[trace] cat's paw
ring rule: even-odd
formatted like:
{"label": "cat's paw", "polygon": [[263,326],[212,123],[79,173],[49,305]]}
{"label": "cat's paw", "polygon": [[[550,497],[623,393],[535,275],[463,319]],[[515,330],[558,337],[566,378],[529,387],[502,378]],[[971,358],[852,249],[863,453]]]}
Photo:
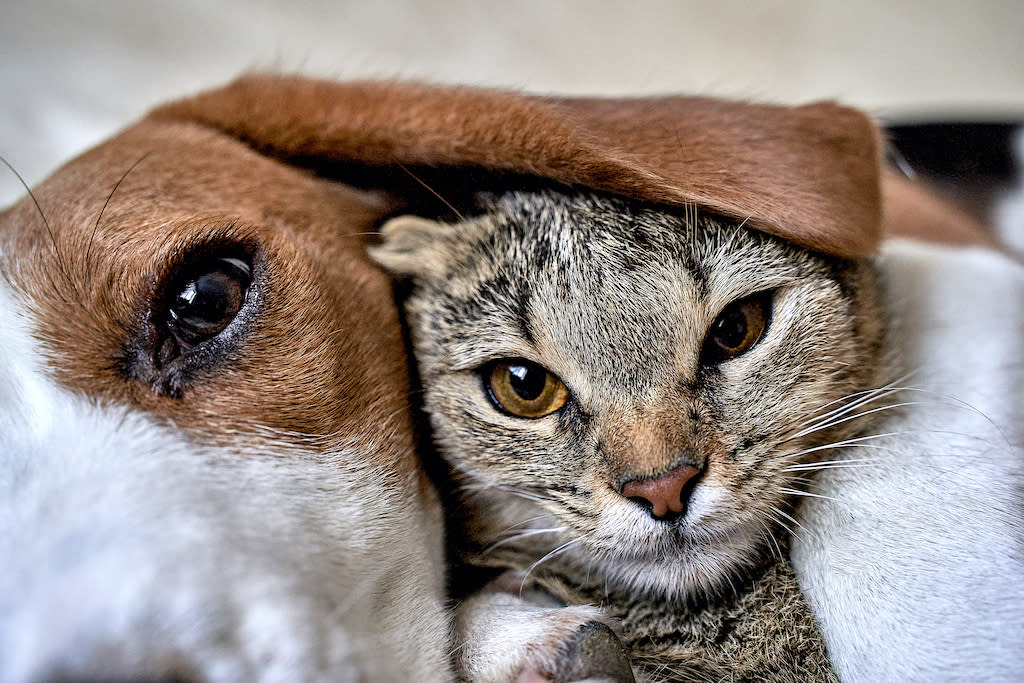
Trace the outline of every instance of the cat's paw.
{"label": "cat's paw", "polygon": [[457,611],[456,626],[460,642],[458,663],[465,680],[498,683],[568,683],[572,681],[608,681],[631,683],[634,679],[627,652],[607,619],[598,608],[587,606],[552,606],[553,602],[533,593],[520,597],[518,593],[502,591],[503,579],[462,603]]}
{"label": "cat's paw", "polygon": [[553,683],[566,683],[579,681],[598,682],[633,683],[634,679],[627,651],[613,630],[603,622],[591,621],[579,627],[573,634],[568,641],[564,642],[558,654],[554,669],[550,672],[531,670],[521,672],[517,683],[528,681],[549,681]]}

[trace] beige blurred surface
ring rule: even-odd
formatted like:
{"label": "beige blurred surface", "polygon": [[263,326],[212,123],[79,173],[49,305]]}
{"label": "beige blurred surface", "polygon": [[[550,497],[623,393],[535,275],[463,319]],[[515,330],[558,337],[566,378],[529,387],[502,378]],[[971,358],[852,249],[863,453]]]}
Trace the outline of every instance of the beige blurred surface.
{"label": "beige blurred surface", "polygon": [[[98,2],[0,0],[0,152],[33,184],[58,164],[122,127],[157,102],[224,81],[246,69],[272,69],[342,78],[381,76],[505,86],[540,91],[601,94],[686,92],[790,102],[834,97],[880,115],[900,118],[963,115],[974,117],[1024,117],[1024,1],[894,2],[626,2],[467,1],[316,2],[309,0],[281,3],[250,1],[154,3],[117,0]],[[23,192],[6,170],[0,173],[0,204],[5,204]]]}

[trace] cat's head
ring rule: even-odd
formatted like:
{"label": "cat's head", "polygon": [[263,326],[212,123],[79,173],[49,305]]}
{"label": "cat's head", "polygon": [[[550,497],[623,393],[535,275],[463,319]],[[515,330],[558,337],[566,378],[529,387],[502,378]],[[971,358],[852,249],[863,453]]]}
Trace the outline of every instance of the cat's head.
{"label": "cat's head", "polygon": [[877,383],[882,323],[873,271],[867,263],[817,255],[772,237],[693,212],[668,213],[615,199],[536,192],[489,197],[482,216],[452,225],[411,217],[396,218],[383,229],[384,242],[372,255],[387,268],[415,279],[407,313],[436,442],[470,490],[481,492],[492,542],[502,533],[562,527],[551,547],[571,542],[562,554],[586,562],[596,559],[604,573],[627,585],[676,595],[714,589],[766,547],[778,526],[790,526],[792,490],[801,489],[809,472],[800,466],[827,453],[818,446],[849,437],[858,420],[843,421],[851,396]]}

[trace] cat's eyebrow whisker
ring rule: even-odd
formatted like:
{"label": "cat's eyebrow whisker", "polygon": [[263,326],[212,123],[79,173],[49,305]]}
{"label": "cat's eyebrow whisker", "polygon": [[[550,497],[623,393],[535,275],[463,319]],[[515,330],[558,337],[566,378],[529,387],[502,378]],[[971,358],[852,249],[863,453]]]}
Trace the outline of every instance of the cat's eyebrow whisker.
{"label": "cat's eyebrow whisker", "polygon": [[554,558],[558,555],[563,553],[582,540],[581,538],[575,538],[561,545],[548,553],[532,564],[524,575],[521,584],[519,597],[522,598],[522,594],[529,576],[536,568],[544,562]]}
{"label": "cat's eyebrow whisker", "polygon": [[459,221],[465,222],[465,217],[446,199],[437,191],[403,164],[395,160],[397,166],[441,202],[458,217]]}

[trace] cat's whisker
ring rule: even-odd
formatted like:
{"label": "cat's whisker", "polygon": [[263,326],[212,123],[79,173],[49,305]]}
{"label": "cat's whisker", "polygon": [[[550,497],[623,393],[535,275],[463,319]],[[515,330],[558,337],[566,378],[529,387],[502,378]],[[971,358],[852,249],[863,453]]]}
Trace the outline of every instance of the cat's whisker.
{"label": "cat's whisker", "polygon": [[811,453],[838,448],[862,447],[869,448],[878,448],[887,449],[888,447],[865,443],[874,440],[894,436],[902,436],[907,434],[907,432],[884,432],[886,433],[872,434],[829,443],[806,448],[790,453],[782,453],[771,456],[765,460],[788,458],[797,458]]}
{"label": "cat's whisker", "polygon": [[829,469],[861,468],[870,465],[877,464],[884,461],[876,458],[860,458],[854,459],[794,464],[781,470],[784,472],[790,472],[799,471],[810,472]]}
{"label": "cat's whisker", "polygon": [[786,443],[810,434],[827,429],[858,419],[874,414],[886,411],[909,406],[921,405],[921,402],[913,401],[906,401],[898,403],[878,407],[836,420],[832,420],[825,423],[812,425],[794,435],[788,437],[779,443]]}
{"label": "cat's whisker", "polygon": [[785,518],[791,522],[806,533],[811,534],[811,532],[797,520],[788,513],[781,509],[776,506],[772,506],[772,509],[777,513]]}
{"label": "cat's whisker", "polygon": [[[870,404],[890,397],[898,393],[908,391],[915,391],[916,387],[902,386],[903,382],[913,373],[909,374],[881,387],[851,393],[822,405],[804,414],[810,416],[782,431],[798,430],[797,434],[788,438],[795,438],[839,423],[838,419],[853,411]],[[842,404],[825,413],[819,413],[824,409],[838,403]],[[866,411],[862,414],[870,414]]]}
{"label": "cat's whisker", "polygon": [[[798,528],[806,536],[814,536],[815,534],[797,521],[797,520],[776,506],[771,506],[769,516],[770,519],[788,532],[791,537],[798,540],[805,540],[797,530]],[[789,526],[791,522],[796,528]]]}
{"label": "cat's whisker", "polygon": [[780,487],[778,490],[782,493],[792,496],[809,497],[822,499],[837,502],[841,502],[837,498],[825,495],[787,487]]}
{"label": "cat's whisker", "polygon": [[[882,395],[907,389],[908,388],[899,386],[917,372],[913,371],[883,386],[850,393],[818,406],[804,413],[808,418],[793,427],[797,429],[819,419],[823,419],[836,412],[861,405],[866,401],[873,400]],[[825,414],[818,414],[822,410],[839,403],[844,404]]]}
{"label": "cat's whisker", "polygon": [[920,387],[908,387],[903,390],[910,392],[915,392],[928,395],[945,401],[963,408],[985,420],[1002,438],[1004,443],[1010,443],[1003,430],[996,422],[983,411],[963,400],[955,396],[938,392]]}
{"label": "cat's whisker", "polygon": [[763,531],[761,535],[766,539],[766,547],[771,551],[774,546],[773,556],[781,561],[784,556],[773,533],[766,523],[762,520],[758,519],[758,523],[762,526]]}
{"label": "cat's whisker", "polygon": [[459,487],[462,492],[477,493],[493,490],[497,490],[535,502],[543,503],[546,502],[554,502],[553,498],[534,492],[525,490],[505,484],[494,484],[483,482],[469,484],[464,484]]}
{"label": "cat's whisker", "polygon": [[517,490],[501,488],[503,492],[531,501],[540,503],[549,502],[553,502],[552,498],[533,493]]}
{"label": "cat's whisker", "polygon": [[[887,384],[887,385],[870,389],[863,389],[849,393],[833,399],[802,412],[795,418],[802,421],[792,425],[790,429],[798,429],[818,420],[822,420],[834,415],[839,412],[861,404],[865,401],[897,388],[895,384]],[[829,411],[822,413],[826,409],[839,403],[838,407],[834,408]]]}
{"label": "cat's whisker", "polygon": [[481,555],[486,555],[492,552],[501,546],[534,536],[544,534],[557,534],[562,533],[567,530],[566,526],[552,528],[526,531],[507,537],[492,544],[485,549],[481,551]]}
{"label": "cat's whisker", "polygon": [[546,513],[537,515],[517,522],[497,532],[497,535],[502,536],[514,530],[537,521],[553,517],[552,513]]}
{"label": "cat's whisker", "polygon": [[580,542],[582,538],[575,538],[563,544],[546,554],[531,565],[524,575],[520,587],[520,593],[519,597],[522,598],[522,593],[525,587],[527,581],[531,573],[539,566],[543,563],[567,551],[574,545]]}
{"label": "cat's whisker", "polygon": [[841,417],[871,403],[887,398],[904,390],[902,387],[886,388],[859,392],[848,397],[854,399],[823,414],[813,416],[795,425],[793,429],[807,428],[811,429],[816,424],[821,424]]}

